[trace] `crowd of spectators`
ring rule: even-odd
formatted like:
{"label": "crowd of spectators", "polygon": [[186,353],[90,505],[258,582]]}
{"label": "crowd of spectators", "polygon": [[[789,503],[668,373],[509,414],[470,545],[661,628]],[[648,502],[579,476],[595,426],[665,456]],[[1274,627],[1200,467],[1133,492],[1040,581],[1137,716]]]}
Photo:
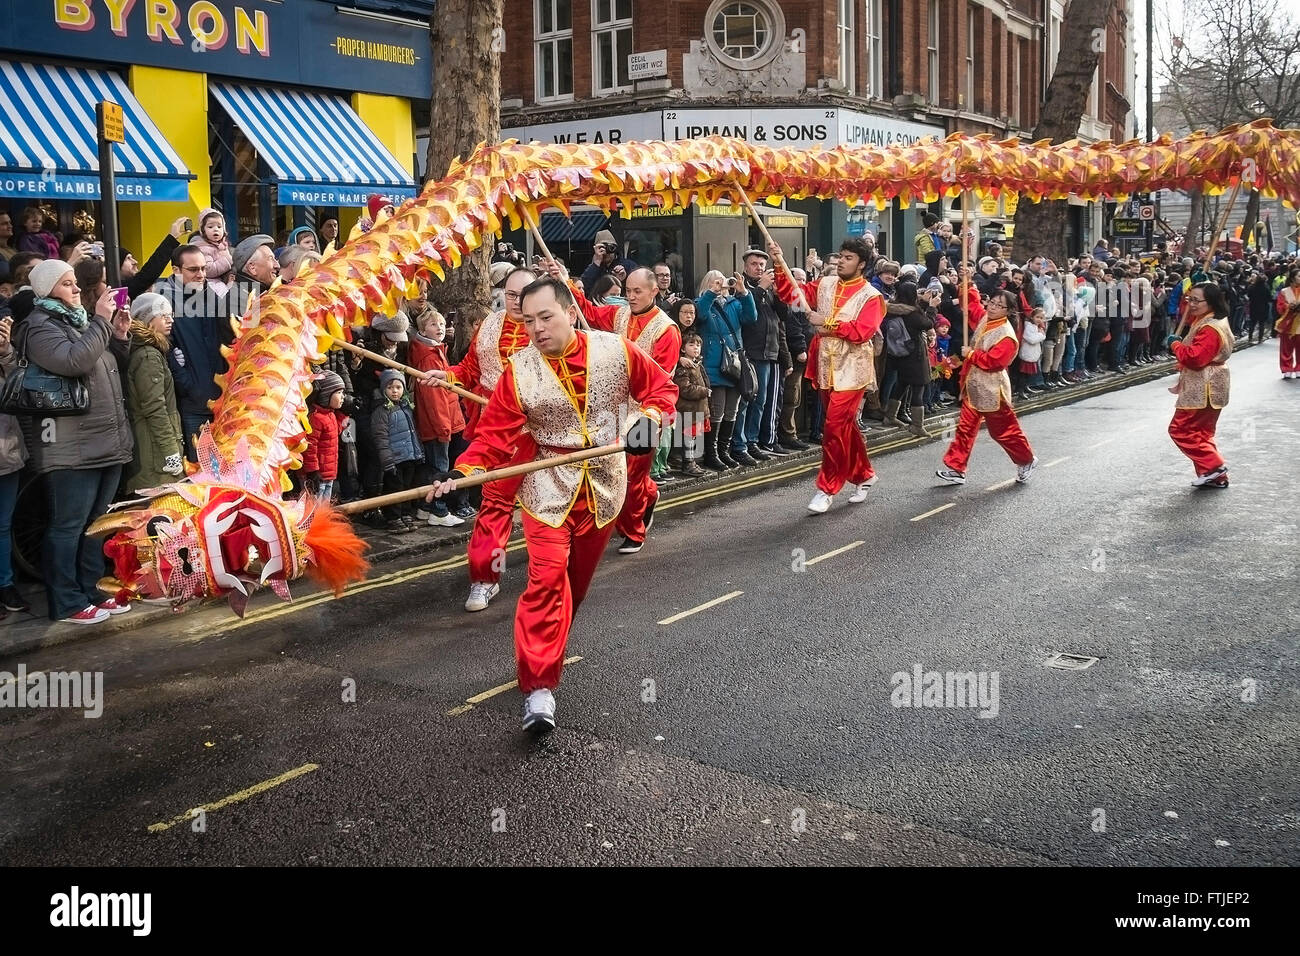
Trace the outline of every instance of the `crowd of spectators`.
{"label": "crowd of spectators", "polygon": [[[122,290],[108,289],[103,245],[76,234],[60,235],[36,207],[0,215],[0,374],[11,375],[19,363],[85,382],[91,401],[87,413],[47,419],[0,414],[0,613],[31,610],[15,586],[9,536],[23,472],[42,478],[47,512],[40,555],[51,620],[93,625],[131,607],[97,589],[104,572],[102,549],[82,532],[111,502],[182,477],[227,365],[221,351],[235,339],[231,320],[247,313],[264,291],[307,270],[340,241],[336,220],[280,236],[254,235],[232,244],[220,211],[203,209],[197,222],[179,218],[141,265],[129,250],[118,250]],[[1204,271],[1198,258],[1140,260],[1113,256],[1104,245],[1061,266],[1037,255],[1017,265],[994,243],[978,258],[949,224],[926,215],[911,264],[878,255],[868,236],[868,276],[888,307],[876,347],[878,390],[868,393],[860,414],[862,428],[906,426],[924,435],[923,415],[956,401],[964,311],[978,324],[986,299],[1006,289],[1016,297],[1020,360],[1013,369],[1018,400],[1165,359],[1165,336],[1178,324],[1181,296],[1194,282],[1217,282],[1224,292],[1234,333],[1255,341],[1272,334],[1278,296],[1295,256],[1219,257]],[[816,392],[803,385],[813,331],[805,314],[777,299],[768,253],[754,249],[731,277],[712,270],[692,289],[683,288],[681,262],[646,263],[656,285],[656,302],[682,330],[682,352],[674,372],[679,389],[679,418],[651,471],[658,482],[745,467],[807,449],[821,438],[822,409]],[[341,503],[407,489],[454,465],[473,411],[447,390],[426,386],[379,361],[335,348],[326,354],[310,397],[308,447],[292,493]],[[429,304],[424,286],[394,314],[361,319],[345,332],[352,343],[421,372],[447,369],[461,357],[452,332],[466,331],[505,301],[505,286],[524,259],[502,242],[492,265],[493,302],[464,306],[457,327]],[[643,265],[627,258],[609,231],[601,231],[579,283],[593,303],[621,304],[626,280]],[[393,533],[460,525],[476,513],[468,493],[426,507],[408,504],[365,514],[364,519]],[[811,251],[795,279],[834,275],[837,256]],[[742,352],[754,369],[749,390],[724,369],[731,354]],[[376,196],[360,231],[392,210]]]}

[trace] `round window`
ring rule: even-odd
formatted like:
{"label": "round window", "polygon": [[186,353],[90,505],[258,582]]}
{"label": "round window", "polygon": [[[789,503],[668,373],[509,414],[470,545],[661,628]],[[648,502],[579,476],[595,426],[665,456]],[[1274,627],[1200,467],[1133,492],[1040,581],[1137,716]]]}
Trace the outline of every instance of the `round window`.
{"label": "round window", "polygon": [[764,0],[714,0],[706,15],[705,24],[706,41],[712,53],[723,63],[739,70],[753,70],[767,65],[781,52],[785,30],[784,18],[779,7]]}

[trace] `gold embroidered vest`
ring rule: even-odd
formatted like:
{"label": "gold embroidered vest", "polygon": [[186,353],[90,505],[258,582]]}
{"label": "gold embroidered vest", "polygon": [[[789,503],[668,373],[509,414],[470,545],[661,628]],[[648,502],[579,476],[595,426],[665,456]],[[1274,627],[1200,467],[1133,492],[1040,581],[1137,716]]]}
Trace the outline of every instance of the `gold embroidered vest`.
{"label": "gold embroidered vest", "polygon": [[[1012,405],[1012,391],[1009,375],[1006,368],[992,373],[973,365],[967,374],[965,386],[966,403],[979,412],[995,412],[1004,404]],[[1006,338],[1016,339],[1016,335],[1009,321],[1002,321],[990,327],[985,319],[977,328],[971,342],[971,348],[988,352]]]}
{"label": "gold embroidered vest", "polygon": [[[876,388],[874,348],[871,342],[853,343],[833,335],[818,335],[816,385],[820,390],[852,391]],[[834,307],[836,290],[840,280],[833,276],[822,278],[818,284],[817,311],[830,319],[842,315],[844,321],[854,321],[867,301],[881,294],[868,283],[850,297],[836,314]]]}
{"label": "gold embroidered vest", "polygon": [[1193,323],[1184,341],[1190,344],[1202,328],[1212,327],[1220,337],[1220,347],[1211,364],[1199,369],[1180,369],[1176,407],[1182,409],[1197,409],[1207,407],[1221,409],[1228,404],[1230,374],[1225,363],[1232,354],[1234,339],[1227,319],[1215,318],[1212,313]]}
{"label": "gold embroidered vest", "polygon": [[506,312],[491,312],[480,325],[476,338],[476,349],[482,387],[489,393],[494,390],[504,370],[500,352],[500,341],[506,320]]}
{"label": "gold embroidered vest", "polygon": [[[1275,329],[1281,334],[1300,335],[1300,308],[1288,317],[1286,312],[1280,315],[1275,325]],[[1281,294],[1288,307],[1295,305],[1300,299],[1300,295],[1292,287],[1284,287]]]}
{"label": "gold embroidered vest", "polygon": [[[653,346],[660,336],[669,330],[673,324],[672,319],[661,310],[655,307],[653,317],[649,319],[639,336],[631,341],[648,354],[651,354]],[[621,308],[617,314],[615,322],[615,332],[622,336],[626,337],[631,324],[632,315],[629,309]],[[675,364],[673,368],[663,369],[671,376],[675,370]]]}
{"label": "gold embroidered vest", "polygon": [[[510,357],[518,399],[526,415],[526,429],[539,445],[537,460],[619,441],[628,412],[630,368],[625,344],[620,336],[597,331],[578,332],[587,338],[586,407],[579,409],[543,355],[531,346]],[[522,507],[534,518],[553,529],[561,526],[582,490],[584,477],[591,487],[597,527],[603,527],[617,518],[624,502],[627,480],[625,455],[620,453],[530,473],[524,477],[517,496]]]}

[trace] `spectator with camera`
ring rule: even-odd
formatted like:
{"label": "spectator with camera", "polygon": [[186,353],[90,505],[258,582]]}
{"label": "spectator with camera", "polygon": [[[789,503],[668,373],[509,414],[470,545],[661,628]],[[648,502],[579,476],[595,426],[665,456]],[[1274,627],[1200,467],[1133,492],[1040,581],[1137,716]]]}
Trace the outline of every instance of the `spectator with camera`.
{"label": "spectator with camera", "polygon": [[107,292],[96,302],[93,316],[81,307],[80,293],[72,267],[60,259],[48,259],[31,270],[30,280],[36,304],[19,331],[16,346],[29,363],[53,375],[83,382],[90,401],[84,411],[42,421],[34,416],[26,417],[31,429],[27,440],[33,472],[44,476],[49,516],[41,551],[51,620],[92,625],[130,608],[98,592],[97,583],[106,571],[101,541],[83,534],[91,522],[104,513],[118,490],[123,466],[131,461],[133,444],[119,373],[119,355],[124,360],[130,344],[114,335],[115,292]]}
{"label": "spectator with camera", "polygon": [[169,369],[173,378],[186,454],[190,461],[196,461],[194,441],[203,425],[213,420],[208,403],[219,396],[220,390],[213,379],[227,371],[227,364],[221,353],[221,346],[231,344],[233,337],[227,313],[228,298],[218,293],[207,281],[207,263],[203,253],[196,245],[183,245],[176,249],[172,256],[173,274],[166,282],[159,284],[156,290],[170,301],[174,317],[167,357]]}
{"label": "spectator with camera", "polygon": [[[627,277],[638,268],[637,263],[620,255],[618,245],[612,233],[607,230],[602,230],[595,235],[592,262],[584,271],[581,277],[581,283],[584,290],[591,290],[596,279],[605,274],[614,274],[622,285]],[[621,276],[615,269],[621,269]]]}

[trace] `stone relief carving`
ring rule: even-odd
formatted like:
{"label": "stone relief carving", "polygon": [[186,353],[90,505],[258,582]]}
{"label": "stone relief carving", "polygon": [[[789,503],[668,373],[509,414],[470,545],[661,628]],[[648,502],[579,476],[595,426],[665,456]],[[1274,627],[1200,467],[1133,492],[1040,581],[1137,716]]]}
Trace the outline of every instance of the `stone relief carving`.
{"label": "stone relief carving", "polygon": [[689,52],[683,55],[684,90],[688,96],[703,98],[715,97],[720,94],[740,94],[742,98],[787,97],[803,92],[806,73],[806,56],[799,38],[789,37],[782,41],[782,52],[767,64],[752,70],[740,70],[720,62],[704,40],[692,40]]}

